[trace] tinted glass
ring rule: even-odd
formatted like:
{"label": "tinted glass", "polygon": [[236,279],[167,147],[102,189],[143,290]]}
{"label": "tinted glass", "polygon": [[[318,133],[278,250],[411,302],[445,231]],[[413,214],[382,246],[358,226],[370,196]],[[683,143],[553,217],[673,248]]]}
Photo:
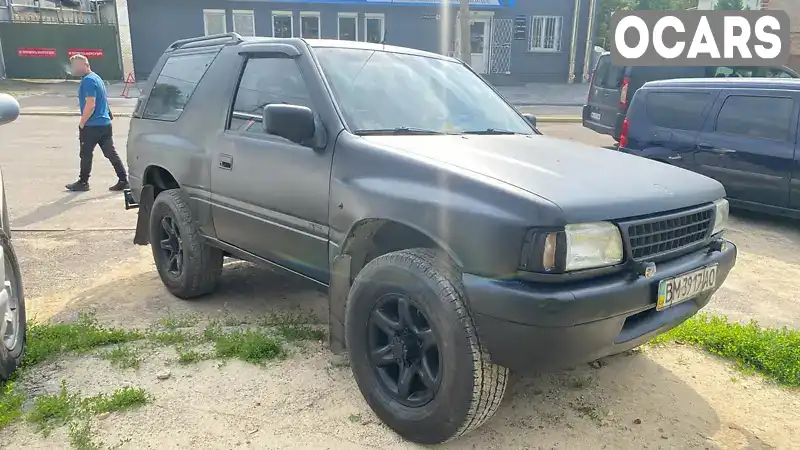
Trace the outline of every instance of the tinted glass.
{"label": "tinted glass", "polygon": [[185,107],[201,79],[218,53],[199,53],[195,54],[177,55],[169,57],[150,92],[143,116],[146,119],[152,119],[170,121],[175,121],[180,117]]}
{"label": "tinted glass", "polygon": [[611,56],[602,56],[598,62],[594,77],[594,84],[599,87],[609,89],[620,89],[624,75],[624,67],[614,66],[611,62]]}
{"label": "tinted glass", "polygon": [[430,57],[389,52],[358,49],[318,48],[316,52],[320,63],[348,125],[355,132],[369,130],[421,129],[438,133],[489,132],[534,133],[532,127],[483,80],[459,62]]}
{"label": "tinted glass", "polygon": [[[307,87],[297,64],[293,59],[276,57],[277,58],[254,58],[247,61],[234,102],[234,112],[261,117],[264,107],[270,104],[290,104],[311,107],[310,97]],[[234,115],[231,125],[231,129],[238,129],[249,120]]]}
{"label": "tinted glass", "polygon": [[789,138],[790,127],[794,106],[794,102],[791,98],[763,97],[734,95],[727,98],[717,118],[716,132],[739,135],[756,138],[761,138],[784,141]]}
{"label": "tinted glass", "polygon": [[696,92],[676,93],[656,92],[649,92],[646,97],[646,109],[648,117],[654,125],[671,129],[688,130],[699,130],[703,122],[703,112],[711,97],[710,93]]}

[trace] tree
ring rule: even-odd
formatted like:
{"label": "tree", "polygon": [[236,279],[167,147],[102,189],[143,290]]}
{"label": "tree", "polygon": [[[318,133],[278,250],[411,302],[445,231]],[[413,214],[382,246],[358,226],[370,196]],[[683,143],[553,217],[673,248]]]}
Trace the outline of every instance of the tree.
{"label": "tree", "polygon": [[612,16],[614,12],[622,10],[684,10],[698,7],[698,0],[598,0],[598,8],[595,38],[595,44],[608,49],[609,37],[609,29]]}
{"label": "tree", "polygon": [[718,0],[714,10],[744,10],[745,6],[742,0]]}

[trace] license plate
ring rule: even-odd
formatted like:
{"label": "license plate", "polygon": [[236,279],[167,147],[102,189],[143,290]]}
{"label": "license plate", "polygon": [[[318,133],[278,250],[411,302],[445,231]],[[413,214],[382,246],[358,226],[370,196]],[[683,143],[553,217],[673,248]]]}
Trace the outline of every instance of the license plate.
{"label": "license plate", "polygon": [[661,280],[658,289],[657,310],[660,311],[683,302],[715,288],[717,275],[718,266],[715,265],[706,267],[672,278]]}
{"label": "license plate", "polygon": [[601,119],[601,114],[597,112],[591,112],[590,115],[591,119],[598,121]]}

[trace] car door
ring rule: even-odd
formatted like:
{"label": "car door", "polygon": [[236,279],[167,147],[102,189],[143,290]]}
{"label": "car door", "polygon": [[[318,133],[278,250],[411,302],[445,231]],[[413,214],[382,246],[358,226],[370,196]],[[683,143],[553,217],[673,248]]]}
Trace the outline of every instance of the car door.
{"label": "car door", "polygon": [[794,138],[797,128],[798,101],[796,93],[785,91],[771,91],[743,89],[722,91],[714,120],[707,121],[707,125],[711,124],[698,138],[695,159],[699,171],[721,182],[725,187],[729,198],[740,201],[779,207],[788,207],[792,164],[794,153]]}
{"label": "car door", "polygon": [[[266,133],[261,125],[264,105],[279,103],[303,106],[315,109],[299,59],[277,51],[244,55],[240,80],[236,91],[227,128],[216,143],[215,159],[212,163],[213,218],[218,238],[222,241],[319,281],[328,282],[328,199],[332,152],[295,143],[282,137]],[[307,73],[314,69],[308,62],[305,68]]]}

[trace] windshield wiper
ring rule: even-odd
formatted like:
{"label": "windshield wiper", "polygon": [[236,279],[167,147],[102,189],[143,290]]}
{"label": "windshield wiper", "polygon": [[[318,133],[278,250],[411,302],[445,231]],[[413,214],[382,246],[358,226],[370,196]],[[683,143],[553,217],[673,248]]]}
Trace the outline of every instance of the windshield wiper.
{"label": "windshield wiper", "polygon": [[507,130],[490,128],[483,130],[471,130],[462,132],[462,134],[487,135],[509,135],[522,134]]}
{"label": "windshield wiper", "polygon": [[384,129],[363,129],[355,130],[354,134],[361,136],[378,135],[435,135],[446,134],[442,132],[420,128],[406,127],[396,127],[398,128]]}

